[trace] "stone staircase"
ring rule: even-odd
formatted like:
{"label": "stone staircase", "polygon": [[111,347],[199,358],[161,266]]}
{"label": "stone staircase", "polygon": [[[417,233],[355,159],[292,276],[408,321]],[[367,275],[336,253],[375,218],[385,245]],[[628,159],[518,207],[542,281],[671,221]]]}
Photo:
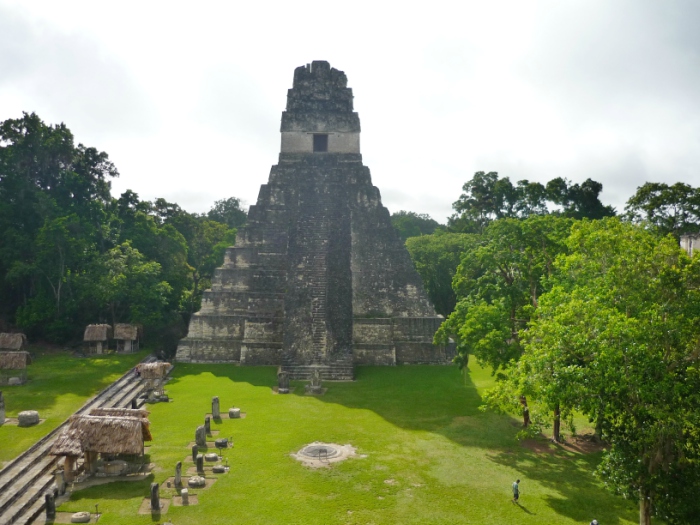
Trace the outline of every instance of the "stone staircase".
{"label": "stone staircase", "polygon": [[[61,462],[59,458],[48,454],[57,436],[68,423],[67,420],[23,453],[8,463],[0,472],[0,525],[20,525],[31,524],[45,508],[44,494],[52,489],[54,482],[54,472]],[[85,414],[95,408],[104,407],[130,408],[133,399],[137,401],[139,407],[144,403],[138,399],[142,391],[141,381],[130,371],[85,403],[75,414]],[[144,362],[154,361],[155,357],[149,356]]]}

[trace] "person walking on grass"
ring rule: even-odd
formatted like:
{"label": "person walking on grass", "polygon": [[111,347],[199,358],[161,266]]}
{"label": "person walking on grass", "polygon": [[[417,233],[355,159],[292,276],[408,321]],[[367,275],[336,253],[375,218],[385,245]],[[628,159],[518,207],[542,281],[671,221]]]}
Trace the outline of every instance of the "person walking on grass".
{"label": "person walking on grass", "polygon": [[513,503],[518,503],[519,495],[519,486],[520,480],[518,479],[512,484],[513,496]]}

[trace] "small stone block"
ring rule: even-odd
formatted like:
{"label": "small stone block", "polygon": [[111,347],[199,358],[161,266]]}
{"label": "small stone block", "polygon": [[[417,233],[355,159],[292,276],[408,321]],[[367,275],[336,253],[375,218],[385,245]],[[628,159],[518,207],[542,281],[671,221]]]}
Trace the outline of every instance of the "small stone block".
{"label": "small stone block", "polygon": [[91,519],[91,515],[90,512],[76,512],[78,513],[74,513],[71,517],[71,523],[89,523]]}
{"label": "small stone block", "polygon": [[200,488],[205,486],[206,484],[206,479],[200,476],[193,476],[188,479],[188,486],[194,488]]}
{"label": "small stone block", "polygon": [[32,410],[28,411],[23,411],[18,414],[18,425],[21,427],[26,427],[34,425],[39,423],[39,415],[37,411]]}
{"label": "small stone block", "polygon": [[20,378],[16,377],[12,377],[8,379],[8,386],[18,386],[22,385],[22,382]]}
{"label": "small stone block", "polygon": [[212,467],[212,472],[215,473],[223,473],[227,472],[227,467],[226,467],[223,465],[216,465]]}
{"label": "small stone block", "polygon": [[230,408],[229,411],[229,418],[232,419],[240,418],[241,411],[240,408]]}
{"label": "small stone block", "polygon": [[204,455],[204,460],[208,462],[215,462],[219,460],[219,457],[217,453],[208,453]]}

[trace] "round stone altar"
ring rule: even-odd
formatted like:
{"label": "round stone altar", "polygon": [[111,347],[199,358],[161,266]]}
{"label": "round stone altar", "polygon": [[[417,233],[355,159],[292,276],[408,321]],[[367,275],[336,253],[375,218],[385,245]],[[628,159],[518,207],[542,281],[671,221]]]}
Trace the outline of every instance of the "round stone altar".
{"label": "round stone altar", "polygon": [[333,463],[345,460],[350,457],[367,457],[365,456],[357,456],[355,448],[348,444],[342,445],[331,443],[325,443],[317,441],[305,446],[299,452],[290,455],[307,466],[314,467],[326,467]]}

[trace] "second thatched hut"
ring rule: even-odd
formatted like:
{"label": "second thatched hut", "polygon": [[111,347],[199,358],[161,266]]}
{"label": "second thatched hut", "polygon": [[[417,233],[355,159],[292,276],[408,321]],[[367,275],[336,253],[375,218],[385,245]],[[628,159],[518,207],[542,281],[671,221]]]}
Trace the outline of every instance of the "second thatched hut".
{"label": "second thatched hut", "polygon": [[126,353],[137,352],[139,349],[139,342],[140,330],[137,325],[125,324],[115,324],[114,334],[114,338],[116,341],[116,351]]}
{"label": "second thatched hut", "polygon": [[31,355],[26,351],[0,351],[0,385],[7,384],[11,385],[24,384],[27,379],[27,365],[31,364]]}

